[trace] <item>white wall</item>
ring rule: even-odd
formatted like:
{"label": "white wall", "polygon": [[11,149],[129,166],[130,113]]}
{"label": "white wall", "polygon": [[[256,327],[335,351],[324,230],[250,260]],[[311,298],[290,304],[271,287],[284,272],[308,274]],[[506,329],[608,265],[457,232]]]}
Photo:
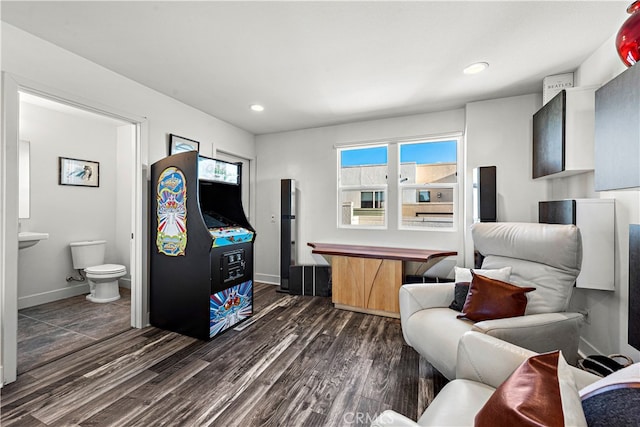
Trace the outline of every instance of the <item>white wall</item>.
{"label": "white wall", "polygon": [[[217,149],[252,160],[255,156],[254,135],[238,128],[140,84],[3,22],[0,23],[2,34],[2,70],[15,77],[21,85],[38,89],[75,102],[127,117],[140,118],[147,121],[142,138],[142,159],[145,169],[152,163],[166,156],[168,152],[168,134],[173,133],[200,141],[202,153],[214,156]],[[146,230],[146,214],[142,228]]]}
{"label": "white wall", "polygon": [[98,107],[102,106],[105,110],[148,119],[149,124],[148,151],[142,154],[152,163],[166,156],[168,152],[168,134],[173,133],[201,142],[201,151],[206,155],[213,155],[217,149],[249,159],[255,158],[254,138],[252,134],[151,89],[10,25],[2,22],[2,70],[38,85],[48,87],[57,93],[68,94],[69,98],[75,101],[86,101],[87,104]]}
{"label": "white wall", "polygon": [[[496,166],[497,214],[497,220],[501,222],[537,222],[538,201],[546,199],[548,184],[546,180],[532,180],[532,116],[540,108],[542,101],[541,94],[534,94],[470,103],[466,107],[466,127],[467,153],[466,176],[471,177],[473,168],[481,166]],[[473,266],[473,249],[469,228],[473,221],[472,196],[472,180],[468,179],[466,184],[465,199],[467,208],[465,225],[467,246],[465,261],[467,266]]]}
{"label": "white wall", "polygon": [[[131,182],[118,184],[117,141],[117,123],[59,111],[23,102],[20,109],[20,139],[30,141],[31,189],[31,218],[20,220],[22,231],[49,232],[49,238],[32,247],[19,251],[18,262],[18,295],[19,309],[88,292],[88,287],[85,282],[66,282],[65,278],[72,275],[78,277],[72,266],[69,243],[73,241],[105,239],[108,243],[104,262],[115,263],[129,256],[128,247],[125,254],[116,254],[116,213],[118,196],[131,199]],[[99,188],[58,185],[58,156],[100,162],[100,177]],[[130,223],[130,209],[126,216]]]}
{"label": "white wall", "polygon": [[[629,264],[628,236],[629,224],[640,224],[640,191],[636,189],[621,191],[610,191],[595,193],[594,188],[594,172],[589,172],[581,175],[553,180],[549,200],[555,200],[565,198],[612,198],[616,200],[615,215],[615,292],[583,289],[575,289],[570,308],[580,310],[588,309],[590,323],[582,326],[580,350],[586,354],[603,354],[622,353],[632,356],[636,361],[640,360],[640,352],[627,344]],[[579,67],[575,74],[575,86],[584,86],[604,84],[625,70],[626,68],[617,55],[614,42],[615,38],[611,37]]]}
{"label": "white wall", "polygon": [[[535,181],[531,180],[532,147],[531,137],[532,115],[541,107],[541,94],[522,96],[471,103],[465,109],[289,132],[256,136],[258,159],[258,215],[256,222],[260,235],[256,241],[257,258],[256,269],[257,279],[279,284],[279,220],[271,222],[271,215],[280,216],[280,178],[295,178],[298,190],[298,263],[322,263],[322,258],[312,255],[307,242],[322,242],[445,249],[459,251],[459,262],[471,266],[473,262],[470,236],[466,236],[468,244],[463,241],[472,222],[471,199],[471,170],[478,166],[497,166],[499,202],[498,218],[502,221],[537,222],[537,202],[546,198],[548,184],[545,180]],[[337,155],[333,145],[348,142],[389,139],[459,131],[465,130],[464,166],[465,178],[462,185],[466,207],[463,230],[455,232],[425,231],[397,231],[396,218],[389,217],[387,231],[370,230],[338,229],[336,225],[336,203]],[[396,161],[391,149],[389,162]],[[394,189],[390,183],[389,193]]]}
{"label": "white wall", "polygon": [[[459,249],[462,243],[458,233],[429,231],[421,232],[397,230],[397,217],[390,214],[388,220],[389,231],[357,229],[337,229],[337,153],[333,145],[352,142],[388,139],[464,131],[464,109],[364,122],[256,136],[258,169],[257,196],[258,214],[253,221],[259,233],[256,240],[256,279],[279,284],[280,206],[280,179],[295,178],[298,198],[297,224],[298,228],[298,264],[321,263],[322,257],[312,256],[308,242],[320,242],[442,249]],[[391,178],[389,184],[389,200],[395,200]],[[389,163],[396,161],[397,155],[390,149]],[[276,221],[271,222],[271,215],[275,215]]]}

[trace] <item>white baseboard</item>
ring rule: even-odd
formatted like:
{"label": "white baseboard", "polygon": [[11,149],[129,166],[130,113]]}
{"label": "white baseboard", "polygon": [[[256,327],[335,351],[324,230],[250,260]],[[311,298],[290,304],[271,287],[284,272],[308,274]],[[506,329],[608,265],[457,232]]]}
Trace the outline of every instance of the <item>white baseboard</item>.
{"label": "white baseboard", "polygon": [[59,289],[22,297],[18,297],[18,309],[21,309],[39,305],[79,295],[89,293],[89,287],[88,283],[81,283],[79,284]]}
{"label": "white baseboard", "polygon": [[118,283],[119,287],[130,289],[131,289],[131,279],[129,278],[122,278],[118,280]]}
{"label": "white baseboard", "polygon": [[279,275],[275,275],[265,274],[256,273],[254,276],[255,281],[264,283],[276,285],[280,285],[280,277]]}
{"label": "white baseboard", "polygon": [[595,355],[604,354],[589,342],[582,337],[580,337],[578,355],[579,353],[579,357],[583,358],[590,355]]}

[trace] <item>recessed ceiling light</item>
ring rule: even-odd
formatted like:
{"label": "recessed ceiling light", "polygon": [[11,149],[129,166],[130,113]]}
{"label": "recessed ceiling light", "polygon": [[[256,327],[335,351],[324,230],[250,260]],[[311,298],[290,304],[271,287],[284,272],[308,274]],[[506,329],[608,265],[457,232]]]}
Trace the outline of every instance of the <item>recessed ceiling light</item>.
{"label": "recessed ceiling light", "polygon": [[463,71],[466,74],[475,74],[479,73],[483,71],[490,66],[487,62],[477,62],[466,67]]}
{"label": "recessed ceiling light", "polygon": [[256,104],[254,104],[250,106],[251,110],[256,112],[260,112],[264,111],[264,107],[262,105]]}

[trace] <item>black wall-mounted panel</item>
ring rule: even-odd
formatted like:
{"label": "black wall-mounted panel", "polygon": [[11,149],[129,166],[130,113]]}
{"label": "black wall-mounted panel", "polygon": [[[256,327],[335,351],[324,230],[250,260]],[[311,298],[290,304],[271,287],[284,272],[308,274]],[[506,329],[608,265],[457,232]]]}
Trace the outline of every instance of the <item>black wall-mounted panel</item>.
{"label": "black wall-mounted panel", "polygon": [[628,325],[628,340],[629,344],[640,351],[640,225],[632,223],[629,227],[629,302]]}
{"label": "black wall-mounted panel", "polygon": [[561,172],[565,170],[565,137],[566,115],[566,91],[562,90],[538,111],[533,115],[533,162],[532,175],[533,179]]}
{"label": "black wall-mounted panel", "polygon": [[595,191],[601,191],[636,187],[640,187],[640,66],[634,65],[595,92],[595,141],[594,145],[595,163]]}
{"label": "black wall-mounted panel", "polygon": [[549,201],[539,202],[539,223],[558,224],[571,224],[576,225],[576,204],[575,200],[561,200],[559,201]]}

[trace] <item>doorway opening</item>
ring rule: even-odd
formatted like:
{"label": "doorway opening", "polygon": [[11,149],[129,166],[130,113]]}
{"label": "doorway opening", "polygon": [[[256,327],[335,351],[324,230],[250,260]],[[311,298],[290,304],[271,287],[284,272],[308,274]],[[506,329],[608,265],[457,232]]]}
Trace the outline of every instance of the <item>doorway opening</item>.
{"label": "doorway opening", "polygon": [[[130,117],[52,94],[49,90],[18,83],[21,79],[3,73],[3,109],[2,162],[6,167],[0,179],[7,190],[1,197],[0,206],[4,218],[0,237],[7,243],[0,251],[0,263],[7,266],[0,278],[0,314],[2,321],[0,336],[0,353],[1,385],[15,381],[18,373],[79,349],[132,327],[142,328],[146,323],[146,291],[143,285],[143,242],[146,238],[143,220],[147,212],[143,200],[146,195],[142,140],[147,124],[144,118]],[[72,263],[70,242],[106,240],[104,263],[124,266],[126,273],[118,282],[121,298],[102,303],[86,301],[92,285]],[[81,185],[61,176],[62,163],[86,161],[99,179],[91,179],[91,185]],[[18,161],[19,153],[27,153],[28,174],[27,187],[27,210],[19,209],[19,176],[25,160]],[[30,247],[17,244],[21,233],[31,231],[48,236]],[[54,352],[38,350],[39,356],[33,357],[19,351],[32,350],[44,341],[56,342],[51,336],[64,339],[54,344]]]}
{"label": "doorway opening", "polygon": [[[91,112],[25,92],[20,92],[19,135],[21,143],[29,145],[29,150],[20,152],[19,179],[29,184],[20,186],[19,205],[29,208],[19,210],[19,235],[30,232],[45,232],[49,237],[30,248],[18,249],[18,313],[17,374],[22,373],[42,364],[125,330],[131,327],[130,271],[131,207],[131,172],[133,168],[132,147],[135,143],[135,125],[115,118]],[[82,270],[74,270],[70,243],[104,240],[105,255],[100,264],[122,265],[127,273],[118,280],[119,289],[114,289],[111,301],[100,303],[88,301],[86,297],[93,287]]]}

